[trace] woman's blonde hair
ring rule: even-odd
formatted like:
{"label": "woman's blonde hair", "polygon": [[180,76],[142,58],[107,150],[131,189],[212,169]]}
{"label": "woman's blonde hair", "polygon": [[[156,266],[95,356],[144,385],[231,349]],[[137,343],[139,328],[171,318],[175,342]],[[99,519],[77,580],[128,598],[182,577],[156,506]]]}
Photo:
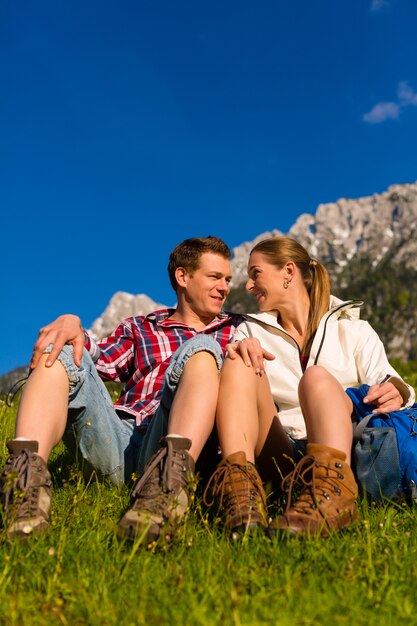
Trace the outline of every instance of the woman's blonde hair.
{"label": "woman's blonde hair", "polygon": [[279,236],[264,240],[255,245],[251,252],[259,252],[267,258],[269,263],[281,270],[287,262],[292,261],[299,270],[310,299],[310,308],[304,344],[302,354],[308,354],[313,339],[321,318],[329,310],[330,296],[330,280],[329,275],[324,265],[315,259],[312,259],[304,247],[292,238],[284,236]]}

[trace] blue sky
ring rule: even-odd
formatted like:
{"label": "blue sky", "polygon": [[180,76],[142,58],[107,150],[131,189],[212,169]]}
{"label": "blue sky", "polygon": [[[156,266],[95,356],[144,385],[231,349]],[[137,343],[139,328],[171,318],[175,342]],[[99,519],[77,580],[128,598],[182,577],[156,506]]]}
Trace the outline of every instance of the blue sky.
{"label": "blue sky", "polygon": [[233,247],[275,227],[286,232],[300,214],[315,211],[319,203],[383,192],[391,184],[417,180],[417,2],[413,0],[267,0],[252,1],[76,0],[0,2],[0,202],[3,227],[0,252],[3,274],[1,374],[28,362],[39,328],[65,311],[78,314],[87,328],[106,306],[116,290],[145,294],[168,305],[175,300],[165,271],[169,252],[182,238],[217,234]]}

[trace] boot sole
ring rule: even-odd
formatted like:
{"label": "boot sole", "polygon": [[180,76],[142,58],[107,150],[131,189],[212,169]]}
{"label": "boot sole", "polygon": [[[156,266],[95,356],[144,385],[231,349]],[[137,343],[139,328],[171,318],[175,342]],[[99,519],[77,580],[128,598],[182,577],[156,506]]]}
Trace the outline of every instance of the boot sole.
{"label": "boot sole", "polygon": [[150,523],[149,527],[137,525],[122,525],[124,526],[117,525],[116,530],[116,534],[119,539],[123,539],[133,543],[135,541],[139,539],[139,543],[148,545],[153,542],[158,540],[161,534],[160,530],[151,532],[151,528],[152,524]]}
{"label": "boot sole", "polygon": [[254,535],[260,532],[267,532],[267,526],[262,524],[258,522],[247,522],[249,523],[242,524],[233,528],[229,531],[232,538],[237,538],[250,535]]}
{"label": "boot sole", "polygon": [[298,537],[302,538],[307,537],[319,537],[327,539],[333,533],[347,529],[358,521],[358,515],[356,511],[353,515],[349,513],[348,518],[346,516],[339,520],[337,524],[330,528],[324,524],[312,531],[305,529],[298,529],[290,527],[284,528],[274,528],[268,527],[265,534],[271,539],[277,536],[284,538],[285,537]]}

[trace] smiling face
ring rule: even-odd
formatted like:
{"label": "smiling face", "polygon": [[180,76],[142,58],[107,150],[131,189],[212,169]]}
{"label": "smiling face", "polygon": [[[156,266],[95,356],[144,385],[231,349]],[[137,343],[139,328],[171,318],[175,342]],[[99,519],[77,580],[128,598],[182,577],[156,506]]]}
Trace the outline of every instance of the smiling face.
{"label": "smiling face", "polygon": [[180,286],[184,288],[184,299],[190,309],[202,319],[209,320],[214,319],[221,311],[227,296],[230,292],[231,270],[229,260],[218,254],[211,252],[206,252],[201,255],[198,268],[194,272],[189,273],[182,268],[178,269],[177,281]]}
{"label": "smiling face", "polygon": [[248,273],[249,277],[246,286],[246,290],[252,294],[257,299],[259,310],[264,311],[277,310],[280,304],[287,295],[287,291],[283,286],[284,281],[288,276],[288,272],[286,266],[280,269],[268,262],[268,258],[259,252],[254,252],[249,256],[248,269]]}

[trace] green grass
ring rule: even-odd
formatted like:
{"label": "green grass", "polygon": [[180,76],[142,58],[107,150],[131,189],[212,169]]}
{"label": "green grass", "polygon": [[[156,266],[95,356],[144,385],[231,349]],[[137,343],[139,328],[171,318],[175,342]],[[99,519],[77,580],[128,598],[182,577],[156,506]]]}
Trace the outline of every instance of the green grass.
{"label": "green grass", "polygon": [[[76,468],[67,464],[64,447],[58,447],[49,463],[54,472],[54,492],[50,533],[22,542],[0,538],[0,625],[92,625],[157,624],[295,625],[417,624],[417,604],[414,581],[417,575],[417,508],[387,503],[375,507],[361,501],[361,520],[353,527],[326,540],[269,540],[261,535],[236,542],[225,536],[218,525],[209,521],[197,501],[183,528],[171,542],[149,548],[122,542],[115,536],[115,525],[129,502],[129,491],[91,481],[87,486]],[[15,410],[1,405],[0,446],[1,462],[6,458],[5,442],[13,433]],[[409,382],[416,384],[416,376],[411,370],[406,373]]]}

